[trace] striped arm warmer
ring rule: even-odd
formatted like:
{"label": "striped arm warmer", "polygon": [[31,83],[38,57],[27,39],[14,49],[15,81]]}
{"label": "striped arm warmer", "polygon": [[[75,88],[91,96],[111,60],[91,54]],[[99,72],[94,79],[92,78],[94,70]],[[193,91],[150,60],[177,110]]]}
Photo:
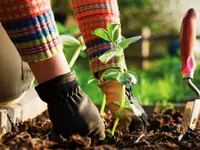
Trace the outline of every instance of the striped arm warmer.
{"label": "striped arm warmer", "polygon": [[106,29],[107,25],[107,24],[114,23],[120,24],[118,5],[116,0],[70,0],[76,18],[79,25],[80,30],[85,42],[90,61],[90,66],[92,71],[95,76],[98,75],[95,73],[111,68],[119,68],[119,64],[118,60],[114,57],[106,64],[101,63],[99,59],[98,58],[104,53],[113,47],[112,43],[109,42],[102,39],[91,34],[92,31],[98,28],[102,28]]}
{"label": "striped arm warmer", "polygon": [[55,23],[54,16],[52,12],[49,0],[0,0],[0,21],[18,50],[23,60],[29,62],[35,62],[44,60],[49,58],[56,54],[58,51],[62,50],[62,45],[60,41],[58,31]]}

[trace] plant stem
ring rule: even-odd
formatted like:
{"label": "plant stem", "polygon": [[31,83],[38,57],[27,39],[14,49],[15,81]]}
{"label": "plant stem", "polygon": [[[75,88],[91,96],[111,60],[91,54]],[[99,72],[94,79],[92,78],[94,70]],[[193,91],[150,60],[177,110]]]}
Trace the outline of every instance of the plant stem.
{"label": "plant stem", "polygon": [[111,134],[113,137],[118,123],[119,122],[119,118],[118,116],[115,120],[111,133]]}
{"label": "plant stem", "polygon": [[[124,109],[125,101],[125,85],[122,85],[122,92],[121,90],[122,94],[121,96],[123,97],[121,97],[120,110],[123,110]],[[124,66],[123,62],[124,58],[122,55],[120,58],[120,70],[123,74],[124,72]]]}
{"label": "plant stem", "polygon": [[104,117],[104,113],[106,102],[106,97],[104,93],[103,98],[100,110],[100,116],[103,117]]}
{"label": "plant stem", "polygon": [[125,105],[125,85],[122,85],[122,94],[120,106],[120,110],[123,110]]}
{"label": "plant stem", "polygon": [[120,60],[120,72],[123,73],[124,73],[124,68],[123,61],[124,59],[123,58],[125,57],[121,56],[119,62]]}
{"label": "plant stem", "polygon": [[[121,88],[122,92],[121,90],[122,94],[121,101],[119,110],[121,113],[124,108],[125,104],[125,85],[122,85],[122,90]],[[114,123],[112,130],[111,135],[114,136],[115,131],[120,118],[118,117],[117,117]],[[123,74],[124,73],[123,58],[124,57],[120,57],[120,70]]]}

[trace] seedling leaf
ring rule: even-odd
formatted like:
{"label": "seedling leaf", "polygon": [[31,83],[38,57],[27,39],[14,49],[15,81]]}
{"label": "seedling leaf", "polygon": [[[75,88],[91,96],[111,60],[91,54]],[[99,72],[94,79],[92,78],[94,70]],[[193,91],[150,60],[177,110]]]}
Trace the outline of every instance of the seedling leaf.
{"label": "seedling leaf", "polygon": [[73,56],[70,61],[69,66],[72,67],[75,62],[80,54],[81,50],[81,47],[79,47],[75,52]]}
{"label": "seedling leaf", "polygon": [[118,24],[108,24],[107,28],[108,30],[108,32],[113,42],[115,42],[119,39],[121,31],[120,25]]}
{"label": "seedling leaf", "polygon": [[111,41],[111,39],[108,33],[105,29],[101,28],[99,28],[97,29],[93,31],[92,30],[92,34],[102,38],[103,39],[107,41]]}
{"label": "seedling leaf", "polygon": [[113,137],[112,134],[112,130],[110,129],[105,130],[107,131],[109,137]]}
{"label": "seedling leaf", "polygon": [[127,71],[129,72],[125,72],[124,75],[130,82],[131,83],[136,84],[137,82],[137,75],[133,72]]}
{"label": "seedling leaf", "polygon": [[123,75],[125,74],[120,72],[116,79],[117,79],[117,80],[120,84],[124,85],[131,82],[130,81],[128,78],[125,77],[127,76]]}
{"label": "seedling leaf", "polygon": [[88,81],[87,83],[89,84],[96,80],[97,79],[93,76],[91,76]]}
{"label": "seedling leaf", "polygon": [[80,41],[81,49],[82,51],[86,50],[85,42],[84,41],[82,36],[81,35],[78,39],[79,43]]}
{"label": "seedling leaf", "polygon": [[104,72],[102,75],[102,79],[107,80],[116,80],[117,76],[121,73],[117,70],[115,69],[109,69],[105,71]]}
{"label": "seedling leaf", "polygon": [[114,31],[118,24],[109,24],[108,23],[107,28],[109,35],[112,35],[113,30]]}
{"label": "seedling leaf", "polygon": [[141,36],[136,36],[134,37],[128,38],[123,40],[118,44],[122,49],[126,49],[129,45],[139,40],[140,38],[141,40]]}
{"label": "seedling leaf", "polygon": [[99,59],[101,62],[106,64],[112,57],[116,56],[117,52],[115,48],[112,49],[106,52],[101,56],[100,55]]}
{"label": "seedling leaf", "polygon": [[78,40],[81,44],[85,44],[82,36],[80,36],[79,35]]}
{"label": "seedling leaf", "polygon": [[79,47],[80,46],[80,42],[75,38],[73,36],[67,35],[60,35],[61,40],[63,44],[64,45],[70,47]]}

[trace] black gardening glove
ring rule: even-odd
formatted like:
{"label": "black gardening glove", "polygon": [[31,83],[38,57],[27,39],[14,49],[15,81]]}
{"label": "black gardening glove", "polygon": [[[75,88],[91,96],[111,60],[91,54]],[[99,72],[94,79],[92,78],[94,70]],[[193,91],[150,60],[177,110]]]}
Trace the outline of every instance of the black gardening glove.
{"label": "black gardening glove", "polygon": [[77,133],[83,136],[90,135],[95,135],[99,137],[99,139],[103,139],[105,136],[105,132],[104,134],[105,128],[103,122],[99,114],[98,110],[87,95],[81,90],[76,80],[75,72],[73,70],[72,72],[62,75],[46,82],[39,85],[35,88],[40,98],[48,104],[48,110],[50,118],[52,122],[54,131],[59,134],[65,137],[68,137],[73,134]]}

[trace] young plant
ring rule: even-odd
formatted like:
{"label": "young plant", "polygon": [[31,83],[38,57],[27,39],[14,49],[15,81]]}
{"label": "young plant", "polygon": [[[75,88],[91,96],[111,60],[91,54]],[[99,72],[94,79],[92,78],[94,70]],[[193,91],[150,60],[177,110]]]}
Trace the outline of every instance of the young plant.
{"label": "young plant", "polygon": [[137,80],[136,74],[132,72],[128,71],[125,64],[124,51],[130,44],[135,42],[139,40],[141,36],[132,37],[130,38],[126,38],[121,35],[121,26],[118,24],[108,24],[107,26],[107,30],[103,29],[104,28],[99,28],[93,31],[92,30],[92,34],[97,36],[107,41],[111,42],[114,46],[115,47],[111,49],[106,52],[101,56],[100,55],[99,60],[103,63],[108,63],[111,58],[116,57],[118,60],[120,64],[120,70],[114,69],[109,69],[105,71],[102,75],[101,80],[117,80],[122,86],[122,95],[119,109],[116,113],[116,119],[113,126],[112,130],[110,132],[111,136],[113,136],[115,132],[118,123],[122,115],[123,115],[122,112],[125,107],[130,108],[135,112],[136,110],[132,104],[128,103],[130,102],[126,103],[125,96],[125,85],[131,83],[136,84]]}
{"label": "young plant", "polygon": [[83,37],[81,36],[77,39],[72,36],[68,35],[60,35],[61,40],[64,46],[66,46],[68,48],[75,50],[74,52],[73,50],[73,54],[72,57],[69,62],[69,66],[72,67],[77,59],[81,52],[82,50],[83,52],[86,48],[85,44],[83,40]]}
{"label": "young plant", "polygon": [[[104,116],[104,112],[106,103],[106,97],[104,93],[103,98],[101,105],[100,111],[100,115],[103,119]],[[91,76],[88,81],[88,84],[92,83],[93,81],[98,80],[93,76]]]}

